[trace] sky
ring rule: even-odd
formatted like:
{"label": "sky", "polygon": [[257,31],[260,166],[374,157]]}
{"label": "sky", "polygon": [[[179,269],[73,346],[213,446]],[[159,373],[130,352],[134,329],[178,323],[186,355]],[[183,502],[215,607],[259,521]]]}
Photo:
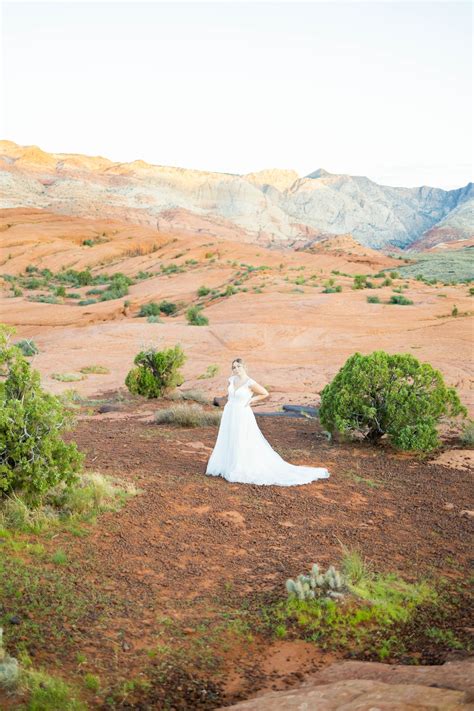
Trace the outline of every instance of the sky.
{"label": "sky", "polygon": [[472,181],[472,10],[470,2],[443,1],[253,2],[27,2],[3,0],[1,7],[0,138],[24,145],[35,145],[48,152],[99,155],[121,163],[140,159],[154,164],[240,174],[271,168],[296,170],[302,177],[322,167],[329,172],[366,176],[380,184],[409,187],[427,185],[451,190]]}

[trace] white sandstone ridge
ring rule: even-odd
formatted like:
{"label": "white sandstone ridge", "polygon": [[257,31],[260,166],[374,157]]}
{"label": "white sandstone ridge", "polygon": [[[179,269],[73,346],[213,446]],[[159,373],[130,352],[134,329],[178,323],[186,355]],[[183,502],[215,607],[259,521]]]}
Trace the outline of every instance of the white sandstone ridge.
{"label": "white sandstone ridge", "polygon": [[156,226],[165,224],[167,230],[184,229],[193,232],[282,246],[297,246],[332,235],[350,234],[360,243],[373,248],[396,247],[436,246],[437,242],[455,242],[473,237],[472,219],[474,198],[474,187],[472,183],[453,191],[424,186],[416,188],[382,186],[363,176],[337,175],[320,169],[304,177],[291,170],[268,169],[243,175],[210,172],[155,165],[139,160],[128,163],[113,162],[105,158],[62,153],[46,153],[36,146],[20,146],[10,141],[0,141],[0,208],[34,207],[71,215],[120,219]]}

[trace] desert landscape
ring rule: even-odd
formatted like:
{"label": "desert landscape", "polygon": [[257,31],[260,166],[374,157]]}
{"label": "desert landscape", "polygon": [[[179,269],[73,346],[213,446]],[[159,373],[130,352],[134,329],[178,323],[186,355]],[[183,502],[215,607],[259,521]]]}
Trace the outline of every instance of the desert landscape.
{"label": "desert landscape", "polygon": [[[88,476],[98,476],[122,486],[120,503],[52,526],[25,513],[2,514],[1,617],[6,650],[24,666],[48,674],[28,688],[0,691],[2,708],[129,709],[290,709],[303,702],[316,709],[366,709],[383,700],[384,708],[465,708],[474,693],[471,682],[472,626],[468,577],[473,511],[472,491],[473,451],[465,426],[474,413],[472,367],[473,261],[474,238],[465,221],[473,184],[446,198],[441,190],[429,199],[451,199],[451,211],[410,229],[409,245],[388,230],[382,242],[344,230],[328,232],[329,223],[291,222],[281,206],[297,181],[297,191],[323,190],[339,181],[322,171],[304,179],[275,171],[245,177],[246,184],[266,185],[274,199],[250,230],[247,212],[256,210],[248,196],[235,221],[229,206],[243,189],[241,177],[216,188],[217,177],[198,176],[209,192],[197,187],[196,176],[179,169],[160,169],[142,162],[117,165],[107,159],[53,154],[3,141],[0,228],[1,324],[13,328],[31,367],[39,372],[43,390],[57,397],[75,420],[64,441],[77,443]],[[466,407],[467,420],[441,422],[441,446],[426,454],[396,450],[385,437],[376,446],[364,440],[329,436],[318,417],[322,391],[354,353],[369,354],[375,351],[409,354],[439,370]],[[249,375],[268,390],[271,397],[253,408],[263,434],[282,458],[295,464],[328,467],[330,479],[298,487],[241,485],[204,475],[213,448],[233,358],[244,357]],[[286,581],[308,571],[313,563],[338,567],[355,554],[397,592],[377,620],[362,615],[313,623],[310,609],[287,604]],[[179,344],[186,356],[180,385],[151,400],[128,391],[124,382],[138,352],[146,348],[169,349]],[[144,177],[160,197],[170,189],[187,193],[188,204],[175,206],[132,205],[128,190]],[[210,417],[188,426],[159,417],[177,402]],[[271,220],[279,201],[278,222]]]}

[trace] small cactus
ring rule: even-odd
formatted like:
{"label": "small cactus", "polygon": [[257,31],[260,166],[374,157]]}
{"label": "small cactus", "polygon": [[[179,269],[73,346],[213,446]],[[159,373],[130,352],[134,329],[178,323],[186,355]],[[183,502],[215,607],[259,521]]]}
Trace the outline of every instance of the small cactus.
{"label": "small cactus", "polygon": [[322,572],[317,564],[313,564],[309,575],[299,574],[295,580],[289,579],[286,582],[286,589],[290,598],[296,598],[300,600],[322,599],[341,600],[347,591],[347,586],[344,576],[331,565],[325,573]]}

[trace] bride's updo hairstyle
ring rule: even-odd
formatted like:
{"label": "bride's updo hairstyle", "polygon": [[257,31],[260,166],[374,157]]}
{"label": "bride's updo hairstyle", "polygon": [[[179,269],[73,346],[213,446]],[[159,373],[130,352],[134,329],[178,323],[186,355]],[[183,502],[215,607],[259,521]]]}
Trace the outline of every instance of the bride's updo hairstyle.
{"label": "bride's updo hairstyle", "polygon": [[233,366],[236,362],[240,364],[245,368],[245,363],[242,358],[238,357],[234,359],[233,360],[231,364]]}

